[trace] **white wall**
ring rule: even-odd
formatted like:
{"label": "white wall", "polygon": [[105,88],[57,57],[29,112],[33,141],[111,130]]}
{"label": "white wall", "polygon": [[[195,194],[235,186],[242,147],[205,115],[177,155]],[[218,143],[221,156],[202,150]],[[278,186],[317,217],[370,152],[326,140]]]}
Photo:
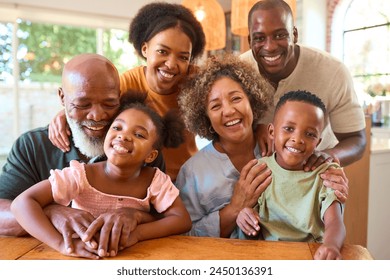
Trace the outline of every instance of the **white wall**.
{"label": "white wall", "polygon": [[[19,17],[37,22],[48,22],[56,24],[69,24],[69,22],[78,23],[75,25],[97,28],[109,27],[127,30],[130,21],[141,7],[156,0],[69,0],[63,1],[41,0],[0,0],[0,20],[7,21],[13,21]],[[231,0],[218,0],[225,12],[230,10],[231,4]],[[158,0],[161,1],[180,4],[183,0]]]}
{"label": "white wall", "polygon": [[[68,0],[64,1],[42,0],[0,0],[0,4],[15,5],[20,5],[30,7],[59,10],[69,12],[84,13],[105,16],[122,18],[127,20],[131,19],[140,8],[147,3],[156,2],[155,0],[83,0]],[[231,0],[219,0],[218,2],[220,3],[225,11],[230,11]],[[158,0],[161,1],[180,4],[183,0]]]}
{"label": "white wall", "polygon": [[[47,8],[57,10],[79,12],[114,17],[119,17],[128,19],[131,18],[140,7],[147,3],[153,2],[153,0],[84,0],[68,0],[64,1],[42,0],[1,0],[0,3],[5,3],[14,4],[32,7]],[[165,2],[173,2],[180,3],[182,0],[171,0]]]}
{"label": "white wall", "polygon": [[340,1],[334,12],[332,24],[331,45],[331,53],[335,56],[341,60],[343,59],[343,44],[339,42],[343,42],[344,17],[345,13],[346,13],[347,9],[351,2],[351,0],[340,0]]}
{"label": "white wall", "polygon": [[311,46],[322,50],[326,50],[326,31],[327,9],[326,0],[315,0],[317,1],[309,0],[302,0],[302,17],[301,26],[299,32],[299,42],[305,45]]}
{"label": "white wall", "polygon": [[[48,0],[17,0],[13,1],[7,0],[0,0],[0,20],[14,22],[18,17],[36,22],[59,24],[72,24],[80,26],[84,26],[94,28],[100,28],[107,27],[127,30],[131,17],[137,11],[134,5],[128,5],[132,1],[116,0],[118,5],[107,6],[105,11],[103,6],[98,5],[93,9],[88,9],[87,2],[86,0],[75,1],[77,0],[64,1],[62,4],[66,3],[66,5],[60,5],[60,2],[55,2],[56,6]],[[121,6],[120,13],[116,13]],[[110,1],[104,1],[106,4]],[[103,2],[101,1],[94,1],[97,2]]]}

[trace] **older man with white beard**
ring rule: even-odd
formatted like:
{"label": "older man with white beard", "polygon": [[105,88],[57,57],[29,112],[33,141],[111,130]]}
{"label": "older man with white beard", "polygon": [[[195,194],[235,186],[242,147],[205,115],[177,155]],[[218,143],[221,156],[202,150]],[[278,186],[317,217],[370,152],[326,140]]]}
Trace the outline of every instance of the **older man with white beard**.
{"label": "older man with white beard", "polygon": [[[71,132],[71,147],[69,152],[64,153],[50,142],[48,134],[48,127],[39,128],[26,132],[17,139],[10,152],[5,165],[0,176],[0,235],[20,236],[26,234],[23,228],[17,223],[10,210],[11,201],[22,192],[33,185],[49,177],[51,169],[62,169],[69,166],[70,160],[77,160],[86,163],[104,154],[103,149],[104,137],[114,116],[119,108],[120,96],[119,75],[114,65],[104,57],[96,54],[83,54],[73,58],[65,65],[62,76],[62,87],[57,91],[64,107]],[[95,218],[89,213],[67,207],[56,205],[51,205],[44,210],[55,227],[63,234],[65,242],[71,244],[72,235],[82,235]],[[116,230],[124,240],[137,223],[141,223],[151,218],[149,214],[141,214],[131,209],[118,209],[101,217],[101,234],[107,234],[107,243],[112,232]]]}

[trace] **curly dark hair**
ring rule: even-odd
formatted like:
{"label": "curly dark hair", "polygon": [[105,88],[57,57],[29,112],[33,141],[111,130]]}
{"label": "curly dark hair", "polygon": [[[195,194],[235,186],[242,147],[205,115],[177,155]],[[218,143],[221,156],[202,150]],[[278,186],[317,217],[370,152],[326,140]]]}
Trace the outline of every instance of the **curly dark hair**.
{"label": "curly dark hair", "polygon": [[162,2],[157,2],[155,3],[147,4],[140,9],[131,22],[129,29],[129,42],[132,43],[139,56],[143,58],[142,51],[142,44],[148,41],[160,32],[173,27],[179,27],[190,39],[192,43],[192,49],[191,60],[192,60],[202,55],[205,47],[205,35],[202,27],[193,14],[189,9],[179,4],[174,4]]}
{"label": "curly dark hair", "polygon": [[274,90],[270,85],[259,73],[257,69],[242,61],[237,57],[231,54],[226,54],[223,58],[219,59],[215,58],[209,58],[204,66],[202,66],[196,74],[189,78],[187,82],[183,85],[178,98],[179,105],[183,119],[189,131],[209,140],[214,140],[218,139],[218,135],[214,132],[210,131],[211,123],[206,111],[207,98],[213,84],[221,78],[227,77],[239,83],[244,91],[247,95],[253,112],[253,127],[255,128],[258,122],[270,105],[273,97]]}
{"label": "curly dark hair", "polygon": [[154,124],[156,128],[157,135],[159,136],[154,144],[154,148],[160,151],[163,146],[169,148],[175,148],[184,142],[184,131],[185,127],[184,123],[180,117],[179,111],[174,109],[170,110],[162,117],[156,112],[152,109],[146,104],[146,94],[141,92],[134,91],[130,90],[120,96],[120,106],[116,116],[114,119],[122,112],[128,109],[133,108],[139,110],[149,116]]}

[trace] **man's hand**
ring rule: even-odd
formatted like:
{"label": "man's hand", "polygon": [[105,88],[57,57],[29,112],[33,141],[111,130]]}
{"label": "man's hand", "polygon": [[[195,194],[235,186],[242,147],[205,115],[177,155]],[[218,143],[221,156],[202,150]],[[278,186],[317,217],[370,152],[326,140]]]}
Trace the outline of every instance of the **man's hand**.
{"label": "man's hand", "polygon": [[328,153],[327,153],[323,151],[314,151],[314,152],[309,158],[305,164],[304,167],[304,171],[312,171],[325,162],[335,162],[339,163],[338,159]]}
{"label": "man's hand", "polygon": [[70,149],[69,136],[70,138],[71,132],[69,126],[68,126],[64,110],[61,110],[54,118],[49,125],[48,130],[48,136],[53,145],[65,152],[69,151]]}
{"label": "man's hand", "polygon": [[[324,185],[331,188],[335,190],[335,194],[339,200],[343,203],[345,203],[347,199],[349,187],[348,184],[348,179],[345,174],[344,170],[341,168],[330,168],[320,175],[324,181]],[[309,158],[304,167],[304,171],[312,171],[320,165],[325,162],[335,162],[340,164],[339,159],[331,155],[324,151],[315,151],[315,153]]]}
{"label": "man's hand", "polygon": [[94,236],[100,232],[98,252],[100,257],[111,256],[115,256],[118,251],[130,246],[134,243],[134,240],[130,238],[132,233],[136,228],[138,224],[154,220],[154,218],[149,214],[135,209],[125,208],[111,210],[102,214],[92,222],[83,236],[81,236],[83,241],[86,242],[90,241]]}
{"label": "man's hand", "polygon": [[323,173],[319,176],[324,180],[323,182],[326,187],[329,187],[335,190],[335,194],[339,200],[343,203],[345,203],[347,199],[348,195],[349,186],[348,185],[349,181],[345,174],[344,170],[341,168],[329,168]]}
{"label": "man's hand", "polygon": [[[72,238],[75,237],[83,237],[87,229],[94,220],[94,217],[90,213],[85,211],[64,206],[56,204],[50,204],[43,209],[45,213],[53,225],[62,235],[64,240],[65,248],[69,248],[72,253],[75,249]],[[97,244],[95,240],[91,239],[90,246],[96,248]]]}

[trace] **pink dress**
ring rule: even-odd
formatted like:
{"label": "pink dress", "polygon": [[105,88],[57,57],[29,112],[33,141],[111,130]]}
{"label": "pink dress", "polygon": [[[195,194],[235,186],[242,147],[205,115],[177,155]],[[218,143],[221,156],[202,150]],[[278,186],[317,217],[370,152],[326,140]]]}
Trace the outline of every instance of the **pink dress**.
{"label": "pink dress", "polygon": [[74,160],[70,162],[70,166],[61,170],[51,170],[49,180],[51,184],[54,201],[59,204],[67,206],[72,202],[72,207],[90,212],[95,218],[111,209],[116,209],[124,207],[132,208],[148,212],[150,211],[150,203],[160,213],[168,209],[179,195],[179,191],[172,182],[169,176],[164,173],[157,168],[153,180],[147,190],[147,194],[144,199],[140,199],[131,197],[108,194],[99,191],[88,183],[85,171],[85,164]]}

